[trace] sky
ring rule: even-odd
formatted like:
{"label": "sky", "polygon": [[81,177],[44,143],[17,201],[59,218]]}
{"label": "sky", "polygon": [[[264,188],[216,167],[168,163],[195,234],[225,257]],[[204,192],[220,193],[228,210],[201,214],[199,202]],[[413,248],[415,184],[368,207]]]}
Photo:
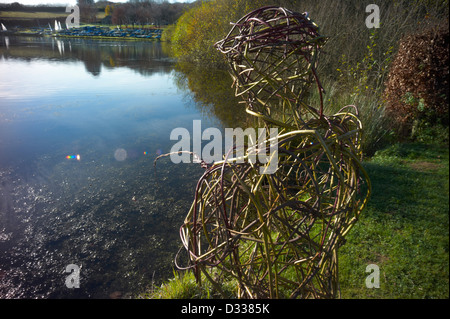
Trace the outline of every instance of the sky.
{"label": "sky", "polygon": [[[42,4],[61,5],[66,5],[70,4],[71,5],[75,5],[77,1],[78,0],[0,0],[0,3],[9,3],[18,2],[24,5],[38,5]],[[169,2],[192,2],[192,0],[169,0]],[[113,2],[128,2],[125,0],[110,0]]]}

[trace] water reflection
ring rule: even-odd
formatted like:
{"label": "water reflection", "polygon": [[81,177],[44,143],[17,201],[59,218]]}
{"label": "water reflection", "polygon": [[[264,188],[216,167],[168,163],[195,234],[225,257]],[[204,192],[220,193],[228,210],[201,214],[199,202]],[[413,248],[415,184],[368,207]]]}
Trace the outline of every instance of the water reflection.
{"label": "water reflection", "polygon": [[0,43],[0,56],[4,59],[21,59],[26,60],[37,59],[41,59],[57,61],[81,61],[85,64],[86,70],[96,77],[101,74],[102,68],[109,69],[117,67],[126,67],[132,69],[141,74],[146,75],[156,72],[168,72],[172,70],[173,62],[164,52],[165,43],[140,41],[121,41],[99,40],[79,38],[64,39],[49,37],[41,37],[5,36]]}
{"label": "water reflection", "polygon": [[232,87],[232,80],[228,72],[221,70],[214,70],[196,67],[185,63],[177,63],[176,68],[177,72],[175,78],[175,82],[180,89],[184,90],[195,102],[196,108],[206,116],[211,115],[220,120],[222,127],[228,127],[232,128],[239,127],[247,127],[252,119],[245,111],[245,105],[240,103],[240,99],[235,97]]}
{"label": "water reflection", "polygon": [[[106,298],[119,295],[127,297],[172,276],[174,256],[180,246],[178,231],[191,204],[197,180],[203,171],[197,164],[174,165],[167,160],[159,161],[155,172],[153,162],[156,156],[169,151],[174,142],[169,139],[171,130],[177,127],[192,128],[193,119],[201,119],[203,127],[214,126],[218,128],[244,126],[249,122],[244,108],[234,96],[229,75],[225,72],[199,69],[175,64],[166,54],[164,43],[156,42],[107,41],[27,37],[3,37],[0,42],[0,298]],[[69,264],[82,265],[80,289],[65,288],[65,268]]]}
{"label": "water reflection", "polygon": [[[156,156],[169,150],[172,143],[169,138],[171,130],[176,127],[190,127],[194,118],[208,122],[196,108],[185,107],[186,94],[175,85],[173,63],[164,53],[160,42],[113,42],[78,40],[64,41],[48,38],[10,38],[8,48],[4,38],[0,43],[0,298],[107,298],[112,294],[126,297],[143,290],[154,282],[158,284],[172,274],[174,256],[180,245],[178,230],[191,203],[196,181],[202,171],[198,165],[177,165],[161,160],[155,173],[153,162]],[[80,289],[68,289],[65,285],[65,268],[69,264],[82,265]]]}

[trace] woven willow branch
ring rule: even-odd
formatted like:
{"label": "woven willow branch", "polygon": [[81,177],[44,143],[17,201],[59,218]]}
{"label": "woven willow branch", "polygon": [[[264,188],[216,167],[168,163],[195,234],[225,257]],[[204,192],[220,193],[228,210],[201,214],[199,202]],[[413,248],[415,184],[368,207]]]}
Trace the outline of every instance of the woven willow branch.
{"label": "woven willow branch", "polygon": [[[299,120],[307,113],[317,116],[323,115],[322,88],[316,70],[320,48],[325,43],[326,38],[320,35],[318,26],[304,15],[279,7],[263,7],[248,14],[235,23],[227,36],[216,44],[217,49],[226,55],[232,70],[232,75],[236,84],[236,95],[243,97],[246,101],[250,110],[272,118],[279,116],[282,122],[290,125],[293,121],[300,128]],[[314,82],[321,98],[319,109],[299,106]]]}
{"label": "woven willow branch", "polygon": [[278,136],[278,170],[273,174],[261,175],[259,169],[262,164],[249,161],[239,162],[227,157],[222,161],[207,167],[197,185],[193,204],[180,230],[180,235],[184,248],[188,251],[190,264],[199,280],[201,272],[220,291],[223,280],[236,279],[240,298],[333,298],[339,296],[337,251],[368,201],[371,189],[370,180],[360,162],[362,125],[358,118],[356,107],[348,106],[332,116],[323,115],[322,100],[317,108],[305,105],[304,98],[313,83],[322,94],[322,88],[315,72],[319,50],[324,38],[318,34],[318,27],[304,15],[277,7],[264,7],[247,14],[235,24],[225,39],[217,43],[217,48],[228,57],[235,80],[236,94],[245,100],[248,112],[261,120],[266,127],[278,127],[281,131]]}

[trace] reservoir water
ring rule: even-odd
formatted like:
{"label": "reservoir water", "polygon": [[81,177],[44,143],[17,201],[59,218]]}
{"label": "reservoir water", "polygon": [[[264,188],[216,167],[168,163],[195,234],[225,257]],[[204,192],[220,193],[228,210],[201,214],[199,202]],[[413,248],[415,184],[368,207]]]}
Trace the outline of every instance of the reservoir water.
{"label": "reservoir water", "polygon": [[[201,120],[203,127],[224,127],[235,124],[240,112],[211,104],[212,100],[229,101],[233,99],[218,96],[220,90],[207,85],[210,90],[202,89],[200,84],[181,72],[165,52],[164,43],[129,41],[118,42],[81,39],[61,39],[38,37],[4,37],[0,38],[0,298],[107,298],[111,296],[132,297],[153,285],[159,285],[173,274],[175,254],[180,247],[178,231],[191,204],[196,183],[203,170],[198,164],[173,164],[167,158],[160,160],[154,169],[154,159],[160,154],[167,153],[175,142],[170,140],[170,132],[178,126],[192,130],[193,120]],[[66,267],[71,264],[79,266],[79,288],[68,288]],[[213,75],[205,74],[204,79],[214,79]]]}

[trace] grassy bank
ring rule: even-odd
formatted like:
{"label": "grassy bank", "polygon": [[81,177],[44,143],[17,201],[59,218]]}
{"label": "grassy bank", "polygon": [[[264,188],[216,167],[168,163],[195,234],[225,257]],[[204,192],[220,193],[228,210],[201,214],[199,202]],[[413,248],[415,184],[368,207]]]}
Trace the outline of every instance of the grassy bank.
{"label": "grassy bank", "polygon": [[[413,136],[395,134],[396,123],[385,113],[385,84],[401,40],[404,36],[448,21],[448,1],[380,1],[381,25],[380,29],[368,29],[364,23],[366,16],[365,3],[358,1],[296,1],[280,0],[275,3],[300,12],[307,11],[329,39],[320,58],[318,73],[326,92],[323,97],[326,114],[332,114],[346,105],[357,105],[364,130],[362,145],[366,159],[364,165],[372,179],[373,195],[361,218],[347,238],[347,243],[340,251],[340,282],[342,298],[449,298],[448,227],[449,166],[448,157],[448,125],[441,128],[431,126]],[[243,0],[217,0],[200,3],[181,17],[175,26],[168,27],[165,38],[173,42],[173,54],[181,60],[204,67],[209,66],[226,69],[223,58],[212,45],[230,30],[229,22],[234,21],[253,8],[267,3],[263,0],[250,2]],[[216,296],[214,289],[206,285],[202,288],[197,287],[191,273],[184,276],[178,275],[166,285],[155,289],[148,296],[152,298],[206,298]],[[366,288],[366,266],[376,264],[380,271],[380,288]],[[311,93],[307,103],[316,107],[320,97]],[[233,296],[233,282],[225,290]],[[403,142],[414,139],[416,143]]]}
{"label": "grassy bank", "polygon": [[[371,177],[373,186],[373,195],[366,210],[347,238],[347,243],[340,249],[340,279],[342,298],[375,298],[379,299],[394,298],[449,298],[449,154],[448,147],[430,144],[410,143],[412,144],[396,144],[378,152],[364,164]],[[146,298],[214,298],[219,296],[214,289],[206,284],[201,288],[197,286],[191,272],[183,275],[176,274],[174,278],[160,287],[154,287],[140,297]],[[365,282],[368,275],[365,268],[371,264],[376,264],[380,270],[380,288],[367,288]],[[232,297],[235,289],[234,283],[230,282],[224,289]]]}
{"label": "grassy bank", "polygon": [[[262,6],[271,5],[279,5],[298,12],[308,12],[311,19],[317,23],[320,28],[320,33],[328,37],[328,42],[320,59],[319,71],[322,72],[321,78],[330,77],[338,77],[339,73],[336,69],[340,67],[341,61],[361,62],[366,54],[366,46],[370,45],[372,33],[367,27],[364,22],[368,15],[366,11],[367,3],[356,0],[341,1],[329,0],[307,0],[303,1],[283,0],[216,0],[212,1],[200,1],[178,19],[177,23],[168,30],[165,38],[174,42],[174,54],[182,59],[206,65],[212,65],[226,67],[226,63],[221,55],[214,47],[214,43],[224,38],[230,29],[230,23],[235,22],[248,12]],[[429,25],[436,24],[449,18],[448,0],[431,1],[415,0],[404,0],[398,1],[382,0],[377,3],[380,8],[380,27],[378,33],[377,45],[373,53],[376,60],[383,59],[386,52],[395,53],[399,41],[403,35],[414,32]]]}
{"label": "grassy bank", "polygon": [[0,18],[9,19],[13,19],[17,20],[24,19],[36,19],[57,18],[65,18],[69,15],[68,14],[64,12],[32,12],[12,11],[3,11],[5,12],[0,12]]}
{"label": "grassy bank", "polygon": [[[411,0],[394,1],[388,0],[379,1],[380,15],[380,28],[369,29],[364,22],[368,15],[366,11],[366,3],[355,0],[344,1],[324,0],[319,1],[307,0],[299,2],[288,0],[267,1],[263,0],[254,1],[242,0],[215,0],[199,2],[180,17],[176,24],[168,27],[162,35],[162,40],[172,41],[172,54],[178,59],[202,67],[228,69],[225,59],[219,51],[215,49],[214,44],[225,36],[230,30],[230,22],[234,22],[251,10],[266,5],[280,5],[298,12],[308,12],[310,17],[319,25],[321,34],[328,38],[319,59],[318,75],[325,89],[325,100],[326,114],[330,114],[349,104],[355,104],[359,109],[366,133],[363,148],[365,154],[371,156],[379,149],[395,141],[397,137],[389,136],[398,125],[390,123],[391,118],[385,116],[386,97],[383,95],[393,60],[397,54],[400,42],[406,35],[416,33],[438,25],[447,25],[449,15],[448,0],[433,1]],[[419,134],[432,135],[438,139],[442,139],[448,136],[448,123],[446,127],[418,128]],[[311,96],[308,103],[314,106],[319,102],[318,96]],[[427,136],[421,137],[416,135],[417,140],[427,140]],[[421,73],[419,68],[411,72]]]}
{"label": "grassy bank", "polygon": [[[35,19],[58,18],[64,18],[64,19],[68,17],[70,13],[64,12],[66,11],[57,12],[35,11],[35,12],[13,11],[2,11],[4,12],[0,12],[0,18],[11,19]],[[98,19],[102,19],[105,17],[105,13],[99,11],[96,15],[97,20]]]}
{"label": "grassy bank", "polygon": [[[449,167],[448,146],[417,144],[397,144],[377,153],[365,166],[371,177],[373,188],[373,195],[366,211],[347,238],[347,244],[342,247],[340,262],[340,279],[344,298],[449,298],[449,292]],[[366,289],[365,279],[369,274],[364,271],[369,264],[377,264],[380,270],[380,289]]]}

